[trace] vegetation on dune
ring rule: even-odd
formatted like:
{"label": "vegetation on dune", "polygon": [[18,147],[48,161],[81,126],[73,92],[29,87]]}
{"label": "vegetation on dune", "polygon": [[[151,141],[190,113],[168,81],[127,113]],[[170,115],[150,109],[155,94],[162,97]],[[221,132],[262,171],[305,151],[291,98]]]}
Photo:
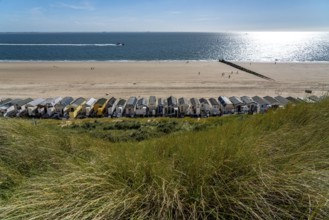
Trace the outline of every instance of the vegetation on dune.
{"label": "vegetation on dune", "polygon": [[79,120],[72,122],[44,120],[33,123],[29,120],[13,119],[0,119],[0,219],[203,219],[323,219],[329,216],[329,99],[317,104],[304,104],[292,106],[263,115],[223,117],[197,120],[193,119],[132,119],[115,120],[111,119]]}

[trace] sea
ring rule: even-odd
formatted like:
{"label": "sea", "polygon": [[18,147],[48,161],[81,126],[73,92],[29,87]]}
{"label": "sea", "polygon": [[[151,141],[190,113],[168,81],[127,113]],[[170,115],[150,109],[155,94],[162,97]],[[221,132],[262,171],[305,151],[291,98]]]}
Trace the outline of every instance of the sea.
{"label": "sea", "polygon": [[233,61],[260,62],[329,62],[329,32],[258,32],[224,33],[154,33],[150,32],[136,33],[113,33],[103,32],[101,33],[0,33],[0,62],[33,61],[119,61],[125,62],[134,61],[179,61],[183,60],[198,61],[209,61],[221,59]]}

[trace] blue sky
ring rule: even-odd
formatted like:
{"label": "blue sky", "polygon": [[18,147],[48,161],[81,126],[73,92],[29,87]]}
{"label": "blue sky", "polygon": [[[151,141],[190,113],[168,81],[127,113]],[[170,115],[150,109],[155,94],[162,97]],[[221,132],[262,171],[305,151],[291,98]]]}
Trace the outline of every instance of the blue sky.
{"label": "blue sky", "polygon": [[0,0],[0,32],[67,32],[124,31],[180,31],[203,32],[242,31],[329,31],[329,0]]}

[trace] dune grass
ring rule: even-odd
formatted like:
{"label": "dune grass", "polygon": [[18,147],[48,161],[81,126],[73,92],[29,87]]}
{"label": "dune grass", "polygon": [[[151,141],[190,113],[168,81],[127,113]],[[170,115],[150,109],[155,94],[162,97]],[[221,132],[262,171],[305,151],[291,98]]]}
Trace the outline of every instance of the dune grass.
{"label": "dune grass", "polygon": [[35,124],[29,120],[9,119],[0,119],[0,219],[326,219],[329,213],[329,100],[320,103],[292,106],[263,115],[226,117],[205,119],[150,119],[118,120],[104,119],[78,120],[66,126],[66,122],[41,120]]}

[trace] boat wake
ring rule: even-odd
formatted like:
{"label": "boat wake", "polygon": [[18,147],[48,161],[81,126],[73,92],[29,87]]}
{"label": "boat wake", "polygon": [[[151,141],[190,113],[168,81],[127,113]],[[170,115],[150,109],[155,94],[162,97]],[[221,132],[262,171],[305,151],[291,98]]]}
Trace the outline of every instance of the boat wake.
{"label": "boat wake", "polygon": [[113,47],[122,46],[125,45],[121,43],[111,44],[26,44],[24,43],[20,44],[14,43],[16,44],[6,43],[0,43],[0,46],[46,46],[44,47],[51,46],[58,46],[75,47]]}

